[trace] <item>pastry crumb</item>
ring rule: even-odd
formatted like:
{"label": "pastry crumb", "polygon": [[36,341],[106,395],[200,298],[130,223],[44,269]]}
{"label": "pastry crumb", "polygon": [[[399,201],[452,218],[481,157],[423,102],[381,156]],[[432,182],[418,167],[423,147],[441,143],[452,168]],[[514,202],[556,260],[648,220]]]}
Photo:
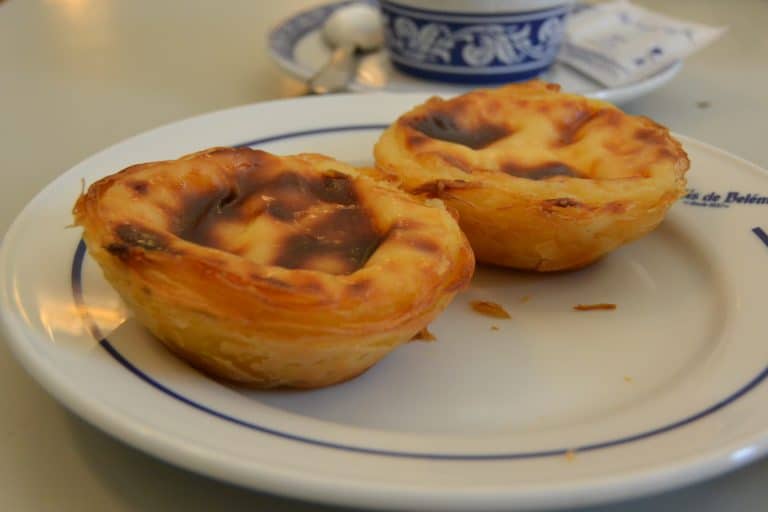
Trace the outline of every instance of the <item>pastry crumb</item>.
{"label": "pastry crumb", "polygon": [[479,313],[496,318],[507,319],[511,318],[510,314],[500,305],[494,302],[477,300],[475,301],[471,301],[470,304],[473,310]]}
{"label": "pastry crumb", "polygon": [[522,297],[521,296],[520,302],[522,303],[526,303],[530,301],[531,297],[531,295],[526,295]]}
{"label": "pastry crumb", "polygon": [[577,311],[605,310],[614,310],[617,308],[617,304],[607,303],[599,303],[595,304],[579,304],[574,306],[573,309]]}
{"label": "pastry crumb", "polygon": [[415,334],[411,339],[411,341],[422,341],[429,342],[438,340],[433,333],[431,333],[427,327],[425,327]]}
{"label": "pastry crumb", "polygon": [[629,383],[633,382],[633,378],[630,376],[624,376],[624,381],[628,383]]}
{"label": "pastry crumb", "polygon": [[572,449],[568,449],[565,453],[565,457],[568,462],[572,462],[576,459],[576,454],[575,450]]}
{"label": "pastry crumb", "polygon": [[712,104],[708,101],[698,101],[696,104],[698,108],[703,109],[709,108],[711,105]]}
{"label": "pastry crumb", "polygon": [[500,330],[499,326],[495,325],[491,325],[490,329],[494,331],[496,331]]}

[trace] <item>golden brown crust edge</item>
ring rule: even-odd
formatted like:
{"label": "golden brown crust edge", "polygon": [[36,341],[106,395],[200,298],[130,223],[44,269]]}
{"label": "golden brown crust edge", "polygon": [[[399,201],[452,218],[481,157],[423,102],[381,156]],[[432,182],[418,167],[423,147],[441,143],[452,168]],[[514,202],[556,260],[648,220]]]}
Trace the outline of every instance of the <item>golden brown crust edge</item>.
{"label": "golden brown crust edge", "polygon": [[[458,291],[469,284],[475,259],[465,238],[446,210],[426,205],[399,191],[360,176],[353,168],[319,155],[303,155],[277,160],[249,150],[215,149],[186,156],[178,160],[135,166],[93,184],[74,207],[75,222],[82,227],[90,255],[100,264],[105,276],[135,312],[138,320],[176,353],[204,371],[223,379],[255,387],[319,387],[349,379],[365,370],[399,344],[407,341],[443,310]],[[163,216],[153,217],[148,208],[120,211],[107,201],[135,200],[129,188],[137,182],[148,182],[164,194],[173,189],[173,169],[193,164],[196,169],[216,173],[223,166],[235,167],[253,163],[254,158],[272,165],[286,162],[310,175],[314,172],[337,171],[348,175],[367,202],[376,199],[376,220],[390,224],[386,240],[364,267],[348,275],[332,275],[310,270],[282,268],[259,264],[233,254],[193,244],[163,230]],[[400,275],[404,282],[386,277]]]}
{"label": "golden brown crust edge", "polygon": [[[556,85],[533,82],[486,91],[482,90],[451,100],[434,98],[404,114],[383,133],[373,150],[379,171],[399,181],[405,190],[441,198],[447,205],[460,213],[459,221],[479,261],[521,269],[549,271],[583,267],[621,245],[646,235],[662,221],[669,207],[685,191],[685,174],[689,166],[687,154],[666,128],[646,118],[627,115],[607,103],[558,92]],[[449,138],[463,131],[474,134],[468,144],[486,146],[471,148],[463,144],[429,137],[415,127],[437,111],[440,126],[459,124]],[[527,178],[525,172],[551,171],[553,175],[538,179]],[[566,175],[573,168],[585,174],[573,176]],[[439,129],[430,124],[427,131]]]}

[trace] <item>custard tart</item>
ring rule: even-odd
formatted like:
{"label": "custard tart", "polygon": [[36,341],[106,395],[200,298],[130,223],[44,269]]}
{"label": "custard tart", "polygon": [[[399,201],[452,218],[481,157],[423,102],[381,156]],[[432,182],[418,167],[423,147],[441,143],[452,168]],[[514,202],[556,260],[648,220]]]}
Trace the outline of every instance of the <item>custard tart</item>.
{"label": "custard tart", "polygon": [[403,115],[382,134],[374,149],[378,170],[398,180],[408,192],[440,198],[459,213],[459,221],[479,261],[520,269],[550,271],[583,267],[621,245],[645,235],[659,225],[672,203],[684,193],[689,160],[680,143],[662,126],[645,117],[632,116],[605,102],[561,92],[558,85],[535,81],[488,90],[478,90],[447,100],[434,97]]}
{"label": "custard tart", "polygon": [[314,388],[345,381],[365,371],[398,345],[411,339],[444,309],[458,291],[467,285],[474,270],[474,254],[454,218],[440,200],[415,198],[397,188],[372,179],[348,165],[318,154],[279,156],[246,148],[215,148],[173,160],[136,165],[95,182],[78,199],[73,212],[91,256],[98,262],[105,276],[143,324],[172,351],[201,370],[221,379],[259,388],[283,387]]}

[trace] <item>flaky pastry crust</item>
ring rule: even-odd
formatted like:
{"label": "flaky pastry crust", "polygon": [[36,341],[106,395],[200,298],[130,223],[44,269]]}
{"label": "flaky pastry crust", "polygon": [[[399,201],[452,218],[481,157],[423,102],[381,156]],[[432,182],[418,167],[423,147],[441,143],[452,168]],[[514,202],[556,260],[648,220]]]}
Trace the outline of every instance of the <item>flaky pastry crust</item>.
{"label": "flaky pastry crust", "polygon": [[174,160],[136,165],[93,183],[74,206],[75,222],[82,227],[88,251],[140,321],[170,349],[195,366],[222,379],[260,388],[280,387],[313,388],[348,380],[366,370],[399,344],[409,340],[443,310],[457,292],[468,284],[474,268],[473,254],[458,225],[440,201],[418,199],[384,183],[378,183],[349,166],[322,155],[311,154],[283,157],[249,149],[214,148]]}
{"label": "flaky pastry crust", "polygon": [[585,266],[612,250],[653,230],[663,219],[669,207],[684,192],[689,161],[679,142],[664,128],[648,118],[628,115],[608,103],[561,92],[557,85],[536,81],[488,90],[479,90],[448,100],[434,97],[403,115],[382,134],[374,149],[378,170],[398,180],[403,188],[411,192],[440,198],[459,213],[459,223],[469,239],[478,261],[516,268],[546,271],[569,269]]}

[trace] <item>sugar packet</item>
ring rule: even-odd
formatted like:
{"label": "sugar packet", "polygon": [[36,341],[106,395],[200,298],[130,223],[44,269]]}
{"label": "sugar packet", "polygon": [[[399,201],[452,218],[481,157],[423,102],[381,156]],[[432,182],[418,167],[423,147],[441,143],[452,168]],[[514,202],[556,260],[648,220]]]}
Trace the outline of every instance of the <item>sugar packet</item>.
{"label": "sugar packet", "polygon": [[557,59],[610,87],[621,86],[651,76],[676,61],[685,58],[720,37],[726,29],[680,20],[637,6],[626,0],[617,0],[598,4],[575,11],[569,18],[564,42]]}

